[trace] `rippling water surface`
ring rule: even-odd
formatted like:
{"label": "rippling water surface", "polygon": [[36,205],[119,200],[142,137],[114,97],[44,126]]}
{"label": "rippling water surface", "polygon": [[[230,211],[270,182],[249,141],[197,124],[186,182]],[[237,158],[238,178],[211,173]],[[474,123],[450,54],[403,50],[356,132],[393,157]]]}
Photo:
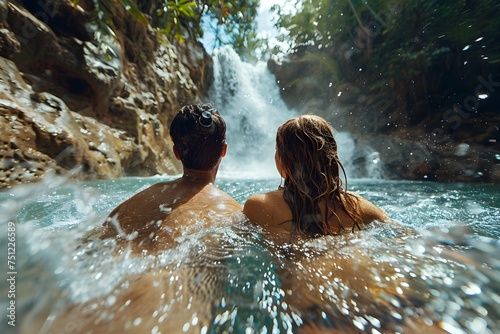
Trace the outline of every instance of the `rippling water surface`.
{"label": "rippling water surface", "polygon": [[[33,186],[21,186],[0,192],[2,234],[0,240],[2,252],[7,255],[7,223],[16,222],[16,330],[32,333],[34,327],[43,332],[73,333],[86,330],[96,323],[108,323],[106,330],[157,333],[254,333],[327,332],[356,333],[427,332],[432,329],[446,333],[494,333],[499,331],[500,270],[500,195],[497,185],[445,184],[417,182],[355,180],[349,181],[349,188],[379,205],[412,233],[400,228],[375,224],[360,232],[341,237],[326,237],[294,245],[276,245],[256,228],[240,217],[183,238],[181,247],[157,255],[131,256],[126,252],[117,255],[114,240],[91,240],[83,243],[82,237],[101,222],[114,207],[140,190],[169,178],[153,177],[76,183],[54,178]],[[279,179],[250,179],[222,175],[216,183],[241,203],[252,194],[277,189]],[[4,278],[2,282],[1,308],[5,313],[10,301],[7,297],[9,286]],[[3,315],[1,333],[12,331]]]}

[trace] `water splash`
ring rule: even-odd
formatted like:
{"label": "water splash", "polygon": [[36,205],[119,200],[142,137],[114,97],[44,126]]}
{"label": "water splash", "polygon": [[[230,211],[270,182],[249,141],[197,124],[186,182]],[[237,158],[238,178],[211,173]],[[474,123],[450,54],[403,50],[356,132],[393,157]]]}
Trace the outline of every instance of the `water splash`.
{"label": "water splash", "polygon": [[[125,325],[131,330],[149,327],[153,330],[172,317],[176,308],[183,310],[183,323],[170,323],[180,332],[206,328],[211,333],[233,332],[290,333],[300,326],[315,325],[353,332],[401,332],[405,319],[412,318],[423,326],[435,325],[454,333],[495,333],[500,327],[497,305],[499,301],[500,267],[497,221],[500,216],[498,191],[493,187],[387,181],[355,181],[352,187],[361,189],[364,196],[378,203],[403,224],[421,230],[420,235],[406,238],[404,233],[384,224],[376,224],[358,233],[344,237],[327,237],[295,245],[278,246],[245,220],[237,220],[210,227],[183,240],[181,247],[150,257],[112,256],[116,246],[112,239],[82,243],[82,236],[91,228],[99,225],[104,217],[114,206],[140,189],[163,180],[156,178],[136,178],[78,183],[56,178],[48,178],[39,184],[21,186],[0,193],[1,207],[5,213],[0,218],[0,229],[9,221],[17,221],[18,272],[17,301],[19,320],[25,323],[36,323],[40,310],[48,310],[47,321],[75,303],[87,306],[87,321],[106,321],[112,316],[120,317],[115,329],[122,332]],[[251,193],[275,189],[274,180],[226,179],[218,185],[241,203]],[[160,297],[181,288],[195,294],[205,284],[223,286],[218,294],[205,294],[203,308],[187,299]],[[136,283],[150,287],[147,304],[131,298],[129,287]],[[150,313],[125,319],[127,307],[142,309],[150,305]],[[135,281],[140,274],[154,269],[163,272],[164,276]],[[204,241],[207,236],[223,241],[223,248]],[[67,323],[73,333],[79,332],[79,319]],[[6,233],[0,235],[0,249],[6,249]],[[215,307],[213,313],[205,311],[209,304]],[[465,211],[463,203],[472,210],[470,215]],[[1,290],[5,292],[5,280],[0,283]],[[0,331],[6,334],[4,321]],[[4,297],[0,306],[5,310]]]}

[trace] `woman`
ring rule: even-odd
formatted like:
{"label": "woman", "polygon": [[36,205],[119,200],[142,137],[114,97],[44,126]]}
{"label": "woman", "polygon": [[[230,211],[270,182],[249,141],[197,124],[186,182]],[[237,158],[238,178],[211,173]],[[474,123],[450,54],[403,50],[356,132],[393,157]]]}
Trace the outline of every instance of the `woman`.
{"label": "woman", "polygon": [[[273,252],[277,253],[282,262],[277,272],[281,291],[286,291],[279,304],[286,306],[283,312],[289,312],[300,317],[295,333],[336,333],[360,333],[362,328],[367,332],[445,333],[437,326],[426,322],[427,317],[420,317],[421,313],[412,310],[418,307],[424,298],[410,283],[411,277],[406,276],[389,260],[374,257],[369,246],[361,244],[349,235],[313,240],[309,237],[341,234],[345,231],[354,231],[374,221],[393,222],[384,211],[362,197],[346,191],[342,186],[339,170],[346,174],[338,158],[337,147],[331,127],[323,118],[311,115],[304,115],[289,120],[278,128],[275,160],[278,171],[284,179],[284,186],[275,191],[254,195],[247,199],[243,211],[251,221],[261,226],[274,242],[269,244]],[[297,239],[299,247],[287,247],[293,239]],[[400,313],[406,306],[409,311]]]}
{"label": "woman", "polygon": [[338,157],[337,146],[331,127],[322,117],[311,115],[303,115],[289,120],[278,128],[275,159],[277,168],[280,174],[284,179],[284,186],[275,191],[263,194],[254,195],[247,199],[243,211],[251,221],[261,226],[272,235],[278,236],[282,241],[291,241],[291,237],[331,235],[339,234],[345,231],[360,229],[365,225],[374,221],[389,221],[388,215],[381,209],[359,195],[348,192],[342,187],[339,170],[345,171]]}

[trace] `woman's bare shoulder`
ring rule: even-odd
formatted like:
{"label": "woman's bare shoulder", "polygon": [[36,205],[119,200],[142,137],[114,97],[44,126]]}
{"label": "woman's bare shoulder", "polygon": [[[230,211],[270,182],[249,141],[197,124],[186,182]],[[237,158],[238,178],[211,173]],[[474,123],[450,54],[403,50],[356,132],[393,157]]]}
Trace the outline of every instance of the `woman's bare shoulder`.
{"label": "woman's bare shoulder", "polygon": [[247,216],[249,220],[260,225],[263,225],[267,223],[271,220],[278,196],[283,196],[277,191],[271,191],[271,192],[260,194],[256,194],[249,197],[244,204],[243,209],[243,213]]}
{"label": "woman's bare shoulder", "polygon": [[275,198],[282,198],[282,190],[277,190],[268,192],[265,193],[255,194],[251,196],[246,200],[245,205],[247,205],[247,201],[250,204],[258,203],[262,204],[266,204],[267,203],[275,200]]}
{"label": "woman's bare shoulder", "polygon": [[356,193],[348,192],[348,194],[356,198],[359,212],[362,216],[365,223],[369,223],[376,220],[382,222],[386,222],[390,220],[389,215],[382,209],[367,199]]}
{"label": "woman's bare shoulder", "polygon": [[270,196],[266,193],[262,194],[255,194],[249,197],[245,202],[243,208],[243,212],[250,218],[256,214],[254,213],[262,212],[266,211],[271,205],[269,198]]}

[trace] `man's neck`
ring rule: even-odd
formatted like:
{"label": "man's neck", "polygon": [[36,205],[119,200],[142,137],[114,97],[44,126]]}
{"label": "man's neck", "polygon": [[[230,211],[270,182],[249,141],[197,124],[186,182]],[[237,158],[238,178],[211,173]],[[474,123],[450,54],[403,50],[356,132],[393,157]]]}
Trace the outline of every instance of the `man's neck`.
{"label": "man's neck", "polygon": [[207,184],[216,182],[215,181],[217,172],[217,168],[214,168],[214,169],[206,171],[189,169],[184,169],[183,177],[182,178],[187,181]]}

